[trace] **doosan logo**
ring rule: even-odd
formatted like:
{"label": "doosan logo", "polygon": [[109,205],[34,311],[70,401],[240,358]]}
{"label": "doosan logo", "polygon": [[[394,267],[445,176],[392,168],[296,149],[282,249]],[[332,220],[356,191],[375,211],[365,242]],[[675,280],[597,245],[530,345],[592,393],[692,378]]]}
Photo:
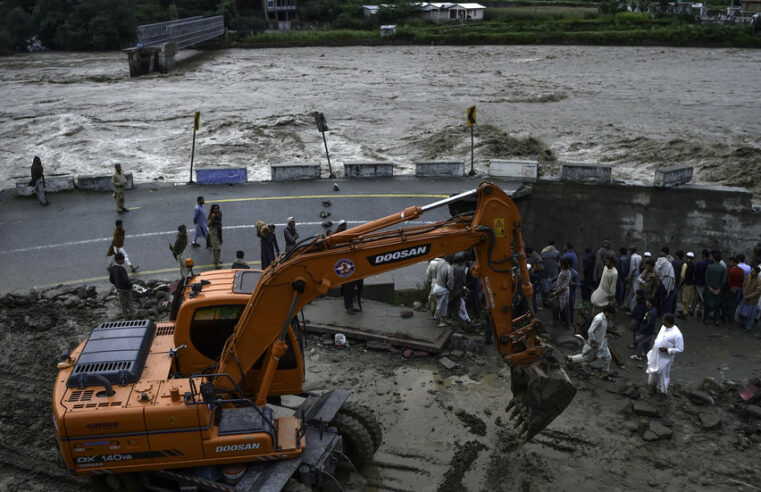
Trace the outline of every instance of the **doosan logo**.
{"label": "doosan logo", "polygon": [[217,446],[215,452],[220,453],[242,451],[259,449],[261,443],[257,442],[256,443],[238,444],[233,445]]}
{"label": "doosan logo", "polygon": [[418,257],[429,253],[431,245],[430,244],[427,244],[414,247],[396,250],[370,257],[367,258],[371,265],[375,266],[402,261],[408,259]]}

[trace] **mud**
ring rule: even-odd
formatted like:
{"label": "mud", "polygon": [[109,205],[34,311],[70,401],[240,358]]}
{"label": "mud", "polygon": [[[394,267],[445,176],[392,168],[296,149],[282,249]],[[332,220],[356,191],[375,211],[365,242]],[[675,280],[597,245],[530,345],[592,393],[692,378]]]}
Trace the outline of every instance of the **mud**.
{"label": "mud", "polygon": [[130,80],[124,53],[39,53],[0,58],[0,187],[12,187],[17,175],[26,178],[33,154],[41,155],[47,173],[98,174],[111,171],[110,163],[119,162],[141,182],[153,180],[187,181],[194,111],[201,110],[201,126],[196,139],[195,167],[247,167],[250,180],[269,180],[269,164],[288,162],[321,163],[327,176],[322,137],[315,127],[312,112],[324,111],[330,130],[326,135],[332,158],[339,168],[344,161],[387,160],[396,163],[396,174],[413,174],[415,160],[470,160],[470,131],[465,125],[466,108],[476,104],[475,171],[487,174],[489,159],[538,158],[543,176],[558,175],[560,160],[595,161],[613,164],[613,179],[652,183],[655,168],[685,163],[695,166],[694,182],[748,186],[758,197],[761,190],[761,165],[758,70],[761,55],[758,50],[565,46],[411,46],[201,51],[183,50],[175,71]]}
{"label": "mud", "polygon": [[[345,388],[353,391],[351,398],[372,408],[381,424],[385,438],[373,461],[355,474],[341,477],[347,490],[383,491],[454,490],[534,491],[545,490],[756,490],[761,480],[761,422],[738,396],[738,390],[751,383],[761,386],[761,341],[756,332],[748,335],[731,326],[708,326],[692,321],[678,323],[685,336],[686,351],[675,359],[670,396],[664,400],[649,395],[642,363],[628,359],[630,336],[625,330],[626,318],[619,312],[615,322],[624,335],[609,341],[625,359],[626,366],[614,370],[615,382],[601,381],[594,365],[569,368],[569,375],[580,391],[569,407],[552,425],[520,447],[503,411],[511,398],[509,371],[491,345],[476,353],[449,348],[442,354],[458,362],[456,370],[446,371],[435,356],[404,358],[402,351],[369,352],[361,341],[341,350],[312,335],[306,339],[307,390]],[[119,318],[118,301],[108,287],[54,289],[29,296],[0,297],[0,433],[0,491],[84,490],[87,482],[65,472],[58,457],[51,417],[51,388],[60,351],[73,347],[99,322]],[[138,316],[166,318],[165,297],[151,290],[139,298]],[[715,405],[698,405],[691,394],[698,388],[710,396]],[[550,340],[566,333],[552,329],[546,333]],[[304,490],[294,483],[288,490]],[[540,319],[550,314],[540,310]]]}

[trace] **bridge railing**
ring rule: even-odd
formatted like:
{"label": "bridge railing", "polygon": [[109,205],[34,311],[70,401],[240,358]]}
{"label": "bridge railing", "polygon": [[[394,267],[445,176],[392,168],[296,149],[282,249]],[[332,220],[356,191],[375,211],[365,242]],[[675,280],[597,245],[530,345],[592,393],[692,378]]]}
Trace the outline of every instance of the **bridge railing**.
{"label": "bridge railing", "polygon": [[138,26],[137,30],[138,44],[146,47],[155,46],[167,43],[174,42],[178,50],[220,36],[224,34],[224,16],[217,16],[205,18],[200,16],[152,24]]}

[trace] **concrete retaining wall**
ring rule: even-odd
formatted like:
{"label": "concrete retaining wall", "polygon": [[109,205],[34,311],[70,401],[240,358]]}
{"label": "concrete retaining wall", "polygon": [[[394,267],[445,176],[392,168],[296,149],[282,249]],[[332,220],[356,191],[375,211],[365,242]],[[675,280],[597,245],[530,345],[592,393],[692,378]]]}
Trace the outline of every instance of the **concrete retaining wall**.
{"label": "concrete retaining wall", "polygon": [[675,166],[656,170],[654,182],[655,186],[667,187],[681,185],[688,183],[693,177],[693,166]]}
{"label": "concrete retaining wall", "polygon": [[[45,181],[46,193],[53,192],[73,190],[75,187],[74,177],[69,176],[51,177],[46,176]],[[16,191],[18,196],[31,196],[35,194],[34,187],[29,185],[29,179],[22,181],[18,181],[16,184]]]}
{"label": "concrete retaining wall", "polygon": [[415,175],[418,177],[446,177],[455,176],[459,177],[464,175],[464,162],[460,161],[424,161],[415,163]]}
{"label": "concrete retaining wall", "polygon": [[348,178],[360,178],[383,177],[393,177],[393,163],[383,162],[346,162],[344,165],[344,176]]}
{"label": "concrete retaining wall", "polygon": [[536,182],[538,174],[538,164],[536,161],[516,160],[504,160],[492,159],[490,162],[490,176],[499,177],[513,181]]}
{"label": "concrete retaining wall", "polygon": [[623,246],[636,245],[640,252],[657,250],[666,244],[673,251],[681,249],[685,251],[717,248],[727,253],[742,252],[747,256],[758,243],[761,236],[761,213],[753,211],[751,203],[752,193],[740,188],[687,185],[676,188],[607,184],[586,184],[551,181],[539,181],[531,186],[531,193],[516,200],[523,218],[526,243],[539,251],[549,239],[554,239],[560,248],[565,241],[571,241],[580,257],[586,245],[597,249],[603,239],[609,239],[616,250]]}
{"label": "concrete retaining wall", "polygon": [[562,162],[561,179],[563,181],[583,182],[608,183],[611,181],[611,175],[612,167],[609,165],[602,165],[592,162]]}
{"label": "concrete retaining wall", "polygon": [[290,163],[284,163],[280,164],[271,164],[271,177],[272,181],[300,180],[305,179],[320,179],[320,165],[318,164]]}
{"label": "concrete retaining wall", "polygon": [[[76,185],[78,189],[92,191],[114,191],[111,180],[113,175],[101,176],[85,175],[76,177]],[[134,188],[133,176],[132,173],[124,173],[127,180],[127,184],[126,189],[130,190]]]}
{"label": "concrete retaining wall", "polygon": [[196,180],[198,184],[203,185],[222,184],[247,183],[247,168],[229,168],[227,169],[196,169]]}

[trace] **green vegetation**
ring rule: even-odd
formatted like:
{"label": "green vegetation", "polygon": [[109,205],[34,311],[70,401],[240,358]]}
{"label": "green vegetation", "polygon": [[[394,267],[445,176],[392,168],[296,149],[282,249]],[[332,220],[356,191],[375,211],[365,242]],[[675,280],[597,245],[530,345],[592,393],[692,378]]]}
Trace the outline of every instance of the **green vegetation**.
{"label": "green vegetation", "polygon": [[[242,47],[320,45],[391,44],[443,44],[466,45],[489,44],[567,44],[761,47],[761,34],[754,34],[751,26],[698,24],[689,15],[673,16],[626,12],[627,1],[607,0],[597,3],[565,1],[560,2],[517,0],[508,8],[502,3],[491,6],[487,1],[484,21],[435,24],[418,19],[414,2],[400,0],[394,8],[382,7],[374,20],[364,19],[362,6],[367,1],[353,0],[297,0],[302,30],[266,34],[260,0],[6,0],[0,2],[0,54],[26,50],[37,45],[50,49],[73,50],[114,50],[135,45],[135,29],[139,25],[198,15],[202,16],[223,15],[230,33],[229,42]],[[628,5],[643,8],[651,6],[659,13],[667,0],[628,0]],[[397,34],[380,38],[379,24],[397,24]]]}

